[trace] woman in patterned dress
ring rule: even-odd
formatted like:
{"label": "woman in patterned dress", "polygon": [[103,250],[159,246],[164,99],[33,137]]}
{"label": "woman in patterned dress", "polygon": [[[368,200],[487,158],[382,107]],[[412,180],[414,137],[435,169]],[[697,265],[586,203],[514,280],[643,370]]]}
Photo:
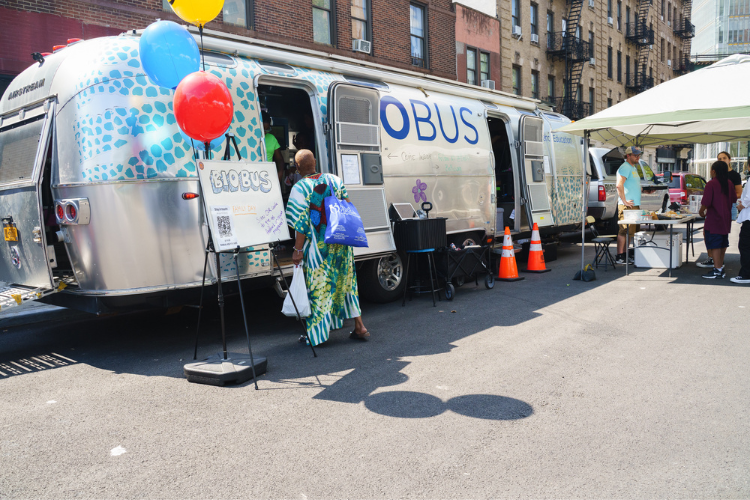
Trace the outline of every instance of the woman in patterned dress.
{"label": "woman in patterned dress", "polygon": [[334,192],[338,198],[349,201],[347,192],[342,180],[333,174],[316,174],[316,161],[310,150],[300,150],[295,156],[295,161],[303,178],[292,187],[286,211],[287,223],[295,230],[295,245],[292,259],[295,265],[304,262],[305,278],[312,312],[306,320],[307,335],[313,346],[328,341],[330,330],[341,329],[345,319],[354,318],[355,326],[349,337],[355,340],[366,341],[369,336],[361,318],[352,247],[338,244],[326,244],[324,239],[327,223],[323,200]]}

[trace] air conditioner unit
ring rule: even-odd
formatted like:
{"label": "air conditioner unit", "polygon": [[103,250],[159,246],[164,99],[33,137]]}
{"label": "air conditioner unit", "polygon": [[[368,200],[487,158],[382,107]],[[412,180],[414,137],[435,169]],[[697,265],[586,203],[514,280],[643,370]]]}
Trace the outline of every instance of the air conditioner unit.
{"label": "air conditioner unit", "polygon": [[590,58],[590,65],[595,66],[596,61],[594,57]]}
{"label": "air conditioner unit", "polygon": [[495,90],[495,81],[493,80],[481,80],[481,86],[488,89]]}
{"label": "air conditioner unit", "polygon": [[369,53],[371,52],[371,42],[366,40],[360,39],[354,39],[353,42],[353,50],[358,52]]}
{"label": "air conditioner unit", "polygon": [[610,26],[613,25],[613,19],[612,17],[608,17],[608,23]]}
{"label": "air conditioner unit", "polygon": [[670,67],[672,66],[672,62],[671,60],[667,60],[667,66]]}
{"label": "air conditioner unit", "polygon": [[517,36],[519,37],[522,35],[522,31],[521,26],[517,25],[514,25],[512,31],[513,36]]}
{"label": "air conditioner unit", "polygon": [[595,5],[595,1],[593,0],[589,0],[589,7],[594,8]]}
{"label": "air conditioner unit", "polygon": [[667,23],[669,28],[670,26],[671,28],[671,21],[669,21]]}
{"label": "air conditioner unit", "polygon": [[664,20],[664,16],[662,15],[660,15],[660,20],[663,21]]}
{"label": "air conditioner unit", "polygon": [[531,42],[534,43],[538,44],[539,42],[539,38],[538,34],[531,34]]}

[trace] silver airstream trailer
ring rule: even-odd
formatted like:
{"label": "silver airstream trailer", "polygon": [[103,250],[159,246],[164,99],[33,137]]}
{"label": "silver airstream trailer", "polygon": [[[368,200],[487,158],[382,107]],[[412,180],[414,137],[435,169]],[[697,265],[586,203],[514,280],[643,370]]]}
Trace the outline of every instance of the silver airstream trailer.
{"label": "silver airstream trailer", "polygon": [[[533,221],[550,233],[577,224],[580,205],[582,157],[575,138],[551,131],[569,121],[532,100],[414,73],[330,57],[321,53],[214,32],[204,37],[206,69],[224,80],[234,97],[234,117],[230,130],[238,142],[240,154],[251,161],[266,160],[261,108],[274,117],[271,131],[281,143],[287,178],[284,198],[294,180],[292,164],[296,147],[314,150],[320,170],[341,176],[365,223],[370,248],[356,249],[359,279],[368,282],[360,290],[374,300],[388,300],[399,295],[403,268],[391,232],[388,208],[392,203],[431,201],[435,207],[431,215],[446,217],[449,236],[456,242],[491,238],[506,224],[517,234],[528,232]],[[199,192],[194,149],[178,128],[172,110],[172,91],[152,85],[142,70],[138,53],[139,35],[135,33],[77,42],[33,64],[10,84],[0,103],[0,207],[5,239],[0,255],[0,280],[8,284],[2,295],[7,303],[36,299],[98,313],[128,307],[164,307],[192,302],[201,282],[207,233],[200,199],[185,195]],[[246,255],[240,270],[244,280],[260,286],[271,286],[275,279],[268,251]],[[221,273],[234,274],[233,262],[226,258]]]}

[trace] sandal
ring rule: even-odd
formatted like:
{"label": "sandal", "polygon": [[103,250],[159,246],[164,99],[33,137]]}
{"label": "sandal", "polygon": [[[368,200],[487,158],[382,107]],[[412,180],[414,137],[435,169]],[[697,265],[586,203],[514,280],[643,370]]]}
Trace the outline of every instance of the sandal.
{"label": "sandal", "polygon": [[365,342],[369,340],[368,338],[369,336],[369,331],[365,330],[362,334],[358,334],[354,331],[351,332],[349,338],[351,339]]}

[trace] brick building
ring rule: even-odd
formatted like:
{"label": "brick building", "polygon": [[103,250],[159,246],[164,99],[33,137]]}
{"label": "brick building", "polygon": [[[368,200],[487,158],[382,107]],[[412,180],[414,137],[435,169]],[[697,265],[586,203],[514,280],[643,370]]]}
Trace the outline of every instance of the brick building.
{"label": "brick building", "polygon": [[[472,26],[485,28],[482,33],[472,32],[475,46],[485,45],[492,54],[496,25],[500,27],[499,45],[501,66],[498,72],[491,71],[500,80],[496,82],[497,89],[547,101],[572,119],[579,119],[686,72],[694,28],[690,22],[691,0],[509,0],[456,0],[473,9]],[[471,78],[471,69],[459,63],[466,58],[457,43],[458,62],[457,79],[465,82]],[[463,30],[465,7],[457,5],[457,42]],[[482,15],[487,18],[482,23],[474,18]]]}
{"label": "brick building", "polygon": [[[456,21],[451,0],[425,0],[421,2],[405,0],[225,0],[223,11],[207,28],[282,43],[321,50],[334,54],[452,79],[456,77],[455,31]],[[183,22],[172,12],[167,0],[39,0],[32,2],[21,0],[4,0],[0,7],[0,94],[12,78],[32,63],[30,53],[51,51],[53,45],[62,44],[69,38],[89,38],[118,34],[127,29],[143,29],[158,18]]]}

